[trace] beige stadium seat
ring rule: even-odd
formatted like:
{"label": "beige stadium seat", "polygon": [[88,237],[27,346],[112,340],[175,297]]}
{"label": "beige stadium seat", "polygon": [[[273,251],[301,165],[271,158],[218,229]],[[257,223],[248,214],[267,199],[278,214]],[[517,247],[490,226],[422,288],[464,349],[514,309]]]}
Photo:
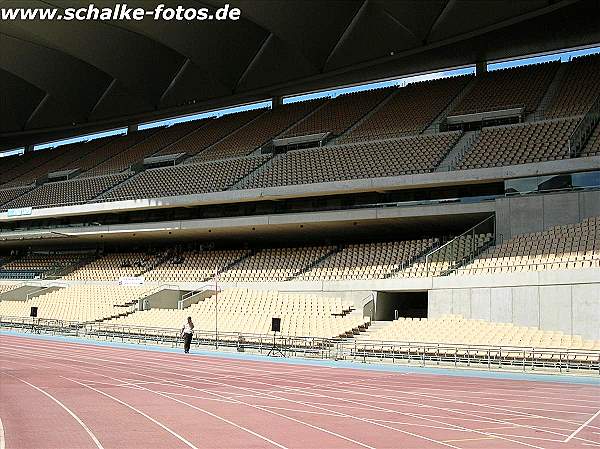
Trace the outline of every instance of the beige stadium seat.
{"label": "beige stadium seat", "polygon": [[526,113],[535,111],[551,82],[559,66],[559,61],[546,63],[491,71],[477,76],[475,85],[453,110],[452,115],[465,114],[486,111],[491,111],[515,107],[524,107]]}
{"label": "beige stadium seat", "polygon": [[386,102],[373,113],[341,138],[340,143],[353,142],[398,137],[422,132],[452,101],[473,77],[468,75],[450,78],[413,83],[398,89],[392,94],[392,98]]}
{"label": "beige stadium seat", "polygon": [[216,318],[218,322],[218,328],[221,333],[270,334],[271,317],[282,317],[282,334],[290,336],[332,338],[352,334],[368,324],[369,319],[350,312],[349,308],[338,298],[301,294],[290,294],[273,291],[257,291],[245,289],[227,289],[218,294],[182,310],[164,309],[153,309],[106,321],[106,326],[140,326],[148,328],[180,329],[187,316],[192,316],[197,333],[214,331]]}
{"label": "beige stadium seat", "polygon": [[24,301],[0,301],[0,315],[20,317],[29,317],[31,307],[38,307],[38,318],[62,320],[66,321],[84,323],[99,321],[131,313],[135,310],[138,300],[144,297],[146,292],[150,291],[150,287],[138,286],[96,285],[77,285],[59,289]]}
{"label": "beige stadium seat", "polygon": [[114,281],[118,280],[123,277],[135,277],[143,274],[157,265],[164,256],[164,252],[126,252],[122,253],[109,253],[75,270],[64,277],[67,280],[76,280],[80,281],[89,280]]}
{"label": "beige stadium seat", "polygon": [[239,188],[256,188],[347,180],[372,178],[431,172],[436,168],[461,136],[459,131],[431,134],[376,141],[354,143],[291,151],[273,161],[267,169],[253,177]]}
{"label": "beige stadium seat", "polygon": [[382,88],[341,95],[328,101],[325,105],[284,133],[284,137],[290,137],[325,132],[330,132],[336,135],[341,134],[355,123],[371,110],[385,98],[392,93],[395,88]]}
{"label": "beige stadium seat", "polygon": [[499,245],[492,247],[477,258],[471,263],[458,270],[456,274],[483,274],[506,273],[525,271],[536,271],[558,269],[579,269],[596,267],[600,266],[600,217],[590,217],[577,224],[561,225],[542,232],[519,235]]}
{"label": "beige stadium seat", "polygon": [[[516,326],[511,323],[499,323],[473,319],[466,319],[459,315],[445,315],[434,319],[419,319],[401,318],[394,321],[389,325],[381,328],[369,335],[370,340],[425,343],[455,345],[523,347],[530,349],[558,349],[581,350],[592,349],[600,346],[600,341],[584,340],[580,335],[566,335],[561,332],[540,330],[536,327],[526,327]],[[515,350],[514,357],[521,357],[522,352]]]}

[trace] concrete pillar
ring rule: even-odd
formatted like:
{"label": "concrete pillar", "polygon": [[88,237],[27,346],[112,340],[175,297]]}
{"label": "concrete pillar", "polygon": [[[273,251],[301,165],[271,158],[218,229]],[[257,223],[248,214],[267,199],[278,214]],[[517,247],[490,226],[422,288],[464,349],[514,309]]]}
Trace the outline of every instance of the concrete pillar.
{"label": "concrete pillar", "polygon": [[283,97],[281,96],[274,96],[272,99],[272,109],[276,109],[281,106],[283,105]]}
{"label": "concrete pillar", "polygon": [[476,62],[476,75],[479,75],[487,73],[487,61],[480,61]]}
{"label": "concrete pillar", "polygon": [[138,129],[138,125],[136,124],[132,124],[134,125],[129,125],[127,128],[127,132],[128,134],[136,132]]}

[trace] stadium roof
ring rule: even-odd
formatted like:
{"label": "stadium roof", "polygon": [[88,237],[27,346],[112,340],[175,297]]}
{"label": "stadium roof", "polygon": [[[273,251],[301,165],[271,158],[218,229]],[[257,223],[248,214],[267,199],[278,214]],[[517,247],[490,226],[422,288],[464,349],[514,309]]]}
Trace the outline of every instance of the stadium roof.
{"label": "stadium roof", "polygon": [[[133,122],[260,99],[347,84],[525,55],[600,43],[600,2],[584,0],[473,1],[463,0],[229,0],[230,6],[242,9],[239,21],[157,21],[147,18],[142,21],[0,21],[0,136],[4,147],[11,142],[37,141],[66,132],[92,130],[104,126]],[[0,7],[86,7],[90,0],[0,0]],[[188,8],[221,7],[225,1],[205,0],[149,1],[129,0],[127,6],[148,8],[156,3]],[[115,2],[99,0],[93,2],[97,7],[114,6]]]}

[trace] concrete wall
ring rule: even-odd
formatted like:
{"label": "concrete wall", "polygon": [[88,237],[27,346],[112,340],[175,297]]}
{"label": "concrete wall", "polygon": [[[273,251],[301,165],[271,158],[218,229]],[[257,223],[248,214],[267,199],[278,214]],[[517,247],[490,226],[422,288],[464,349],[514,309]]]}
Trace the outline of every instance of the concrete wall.
{"label": "concrete wall", "polygon": [[181,298],[183,292],[179,290],[164,289],[156,293],[152,294],[147,297],[143,299],[143,303],[148,305],[148,307],[144,307],[144,309],[178,309],[178,303]]}
{"label": "concrete wall", "polygon": [[507,322],[522,326],[534,326],[544,330],[562,331],[568,334],[582,335],[585,339],[600,339],[600,282],[586,284],[521,286],[492,287],[452,288],[430,290],[428,298],[428,316],[433,319],[445,314],[459,314],[467,318],[488,320],[494,322]]}
{"label": "concrete wall", "polygon": [[558,225],[571,224],[577,223],[588,217],[600,216],[600,191],[589,191],[587,192],[572,192],[502,198],[496,200],[496,216],[497,234],[505,240],[524,233],[539,232]]}

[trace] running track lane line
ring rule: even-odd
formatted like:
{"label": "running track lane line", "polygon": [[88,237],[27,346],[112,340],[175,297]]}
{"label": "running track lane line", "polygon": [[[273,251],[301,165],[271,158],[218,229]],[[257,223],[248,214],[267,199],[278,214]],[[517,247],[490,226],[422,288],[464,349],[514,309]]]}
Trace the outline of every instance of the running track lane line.
{"label": "running track lane line", "polygon": [[[109,360],[114,363],[115,361],[118,365],[119,362],[113,359]],[[173,384],[177,384],[176,383],[172,382],[169,382],[168,380],[166,381]],[[76,350],[73,352],[77,353],[78,351]],[[88,357],[83,357],[81,358],[85,359]],[[194,378],[191,376],[187,376],[185,377],[190,377]],[[304,404],[302,405],[307,405],[311,406],[308,404]],[[290,390],[294,391],[292,390],[295,390],[291,388]],[[519,442],[522,444],[523,444],[523,442]],[[153,376],[149,376],[147,377],[151,377]],[[214,383],[216,382],[212,382],[210,383]],[[114,354],[111,355],[114,356]],[[469,430],[473,431],[470,429],[469,429]],[[427,396],[429,395],[424,395]],[[299,401],[298,403],[300,403]],[[446,424],[445,422],[444,424]],[[189,389],[189,386],[188,387]]]}
{"label": "running track lane line", "polygon": [[150,416],[141,411],[134,407],[106,393],[92,387],[84,384],[75,380],[71,379],[62,376],[58,376],[70,381],[79,384],[79,385],[94,391],[107,397],[115,401],[139,414],[143,416],[159,426],[181,441],[188,446],[193,449],[199,449],[183,437]]}
{"label": "running track lane line", "polygon": [[[0,374],[1,373],[14,378],[23,383],[33,388],[39,392],[43,394],[53,401],[66,411],[69,415],[75,419],[78,423],[86,432],[90,437],[98,449],[104,449],[104,448],[97,438],[80,418],[60,401],[53,396],[51,394],[40,388],[18,377],[0,370]],[[0,443],[0,449],[4,447],[5,443],[4,438],[3,427],[2,429]]]}
{"label": "running track lane line", "polygon": [[[293,421],[309,427],[337,437],[364,447],[368,449],[375,449],[375,448],[349,438],[345,436],[309,423],[269,410],[263,408],[259,406],[234,399],[237,403],[249,406],[274,415],[279,416],[285,419]],[[134,388],[139,390],[143,390],[166,397],[169,399],[175,400],[175,399],[165,394],[159,394],[159,392],[129,383],[126,387],[130,388]],[[102,374],[79,367],[72,367],[72,368],[83,372],[96,374],[96,375],[118,381],[122,383],[123,380]],[[226,398],[226,396],[211,392],[206,392],[221,398]],[[201,410],[191,404],[181,401],[176,401],[191,407]],[[64,364],[57,362],[47,362],[61,366],[68,366]],[[143,376],[153,378],[153,377],[146,374],[139,374]],[[21,364],[25,364],[29,366],[35,366],[29,364],[26,362],[21,362]],[[83,362],[92,365],[97,365],[90,362]],[[123,369],[113,368],[119,371],[124,371]],[[98,360],[111,361],[107,359],[96,359]],[[74,380],[63,377],[68,380]],[[14,357],[16,355],[10,354]],[[154,377],[156,379],[160,378]]]}
{"label": "running track lane line", "polygon": [[5,440],[4,429],[1,418],[0,421],[0,449],[5,449]]}
{"label": "running track lane line", "polygon": [[[287,401],[293,402],[329,412],[334,413],[338,416],[352,419],[364,422],[380,427],[414,437],[418,439],[422,439],[436,444],[456,449],[460,449],[459,447],[418,434],[392,427],[366,419],[309,404],[306,404],[285,398],[280,398],[276,396],[269,395],[269,396]],[[169,383],[169,384],[192,389],[213,395],[220,396],[216,393],[179,383],[166,379],[143,373],[135,372],[135,374]],[[81,362],[107,369],[104,365],[100,365],[92,362],[84,362],[91,357],[82,356],[78,360],[76,356],[75,359]],[[88,370],[80,368],[74,368],[82,371],[92,373],[118,381],[122,379],[117,379],[110,376],[104,375]],[[260,406],[240,401],[240,403],[254,408],[261,409]],[[371,447],[357,442],[341,435],[337,435],[346,440],[352,441],[364,447]],[[107,359],[102,359],[106,361],[119,364],[121,360]],[[243,390],[252,391],[250,388],[239,387],[233,386],[234,388]],[[148,389],[143,387],[138,388],[157,394],[155,390]],[[281,414],[280,416],[293,420],[296,419]],[[219,384],[218,382],[211,381],[207,379],[203,379],[214,384]],[[301,422],[309,427],[317,427],[307,423]],[[270,413],[278,415],[277,413],[267,410],[262,410]],[[111,368],[120,371],[126,371],[121,368]],[[176,399],[165,394],[164,396],[174,400]],[[192,376],[184,376],[190,377],[192,381],[197,380]],[[151,371],[160,371],[155,368],[150,368]],[[332,433],[324,429],[319,429],[328,433]],[[57,362],[50,362],[56,364],[65,365]],[[128,373],[133,373],[129,369]],[[536,446],[526,445],[532,447]],[[96,360],[102,360],[97,358]],[[184,404],[191,405],[186,403]]]}
{"label": "running track lane line", "polygon": [[[244,427],[212,413],[210,412],[177,399],[169,397],[171,399],[175,401],[183,404],[188,405],[196,410],[201,412],[225,422],[235,427],[245,431],[251,434],[272,444],[273,445],[282,449],[288,449],[288,448],[263,436]],[[62,376],[60,377],[105,395],[111,397],[108,394],[87,385],[76,380],[72,379]],[[160,394],[146,388],[142,387],[138,387],[134,384],[129,383],[132,386],[136,386],[138,390],[144,390],[152,392],[160,396],[168,397],[161,392]],[[119,401],[118,399],[114,398],[115,399]]]}
{"label": "running track lane line", "polygon": [[577,429],[562,442],[566,443],[569,442],[576,435],[591,422],[598,416],[600,415],[600,409],[593,415]]}
{"label": "running track lane line", "polygon": [[[527,443],[521,442],[518,443],[525,444]],[[87,358],[89,357],[85,357],[83,358]],[[447,426],[447,423],[443,423],[446,424]],[[455,427],[455,425],[452,426]],[[305,405],[307,404],[302,404]],[[416,417],[418,416],[413,416]],[[554,432],[549,432],[552,433]],[[77,352],[76,350],[75,352]],[[113,361],[112,359],[111,361]],[[119,363],[118,361],[117,363]],[[420,416],[419,418],[421,418]],[[469,430],[471,430],[470,428]],[[293,389],[292,390],[293,392]]]}
{"label": "running track lane line", "polygon": [[[313,408],[315,408],[331,412],[338,413],[338,416],[342,416],[349,417],[356,419],[393,430],[405,433],[407,433],[399,429],[395,428],[391,428],[387,426],[372,421],[368,419],[364,419],[326,409],[310,404],[303,402],[291,400],[287,398],[283,398],[267,394],[267,396],[273,397],[285,400]],[[426,420],[451,426],[458,429],[472,431],[470,432],[481,434],[488,436],[491,436],[491,434],[479,431],[472,429],[465,428],[457,425],[439,421],[426,419]],[[534,446],[527,443],[521,441],[517,441],[507,438],[502,438],[502,436],[495,436],[498,438],[510,441],[519,444],[527,446],[532,447],[538,448],[538,446]],[[430,439],[421,435],[410,434],[425,439],[444,445],[451,446],[439,441]],[[169,383],[175,385],[184,386],[182,385],[167,379],[159,379]],[[112,359],[106,359],[104,360],[118,364],[121,363],[119,358],[116,360]],[[146,377],[157,379],[160,378],[155,377],[151,375],[140,373],[136,373]],[[234,388],[239,389],[255,392],[249,388],[237,387],[234,386]],[[424,419],[417,415],[410,414],[406,414],[408,416],[415,417],[413,418]],[[214,384],[226,385],[218,382],[211,381],[207,379],[204,380]],[[206,393],[211,394],[210,392],[196,388],[190,387],[198,391],[203,391]],[[185,375],[185,377],[189,377],[192,381],[196,380],[195,376],[191,376]],[[89,357],[84,356],[78,359],[81,361],[87,359],[89,359]],[[345,399],[344,402],[354,402],[349,400]],[[382,408],[370,406],[373,408],[380,409],[381,411]],[[158,370],[150,368],[150,371],[156,371]],[[327,397],[323,395],[314,395],[316,396]],[[74,350],[75,354],[80,351]],[[263,382],[255,382],[258,383],[268,384]],[[405,414],[401,412],[397,412],[395,413]],[[186,385],[187,389],[191,386]],[[164,371],[160,373],[165,374]],[[153,392],[155,390],[148,390]],[[366,404],[360,404],[364,406]],[[91,362],[86,362],[89,364]]]}

